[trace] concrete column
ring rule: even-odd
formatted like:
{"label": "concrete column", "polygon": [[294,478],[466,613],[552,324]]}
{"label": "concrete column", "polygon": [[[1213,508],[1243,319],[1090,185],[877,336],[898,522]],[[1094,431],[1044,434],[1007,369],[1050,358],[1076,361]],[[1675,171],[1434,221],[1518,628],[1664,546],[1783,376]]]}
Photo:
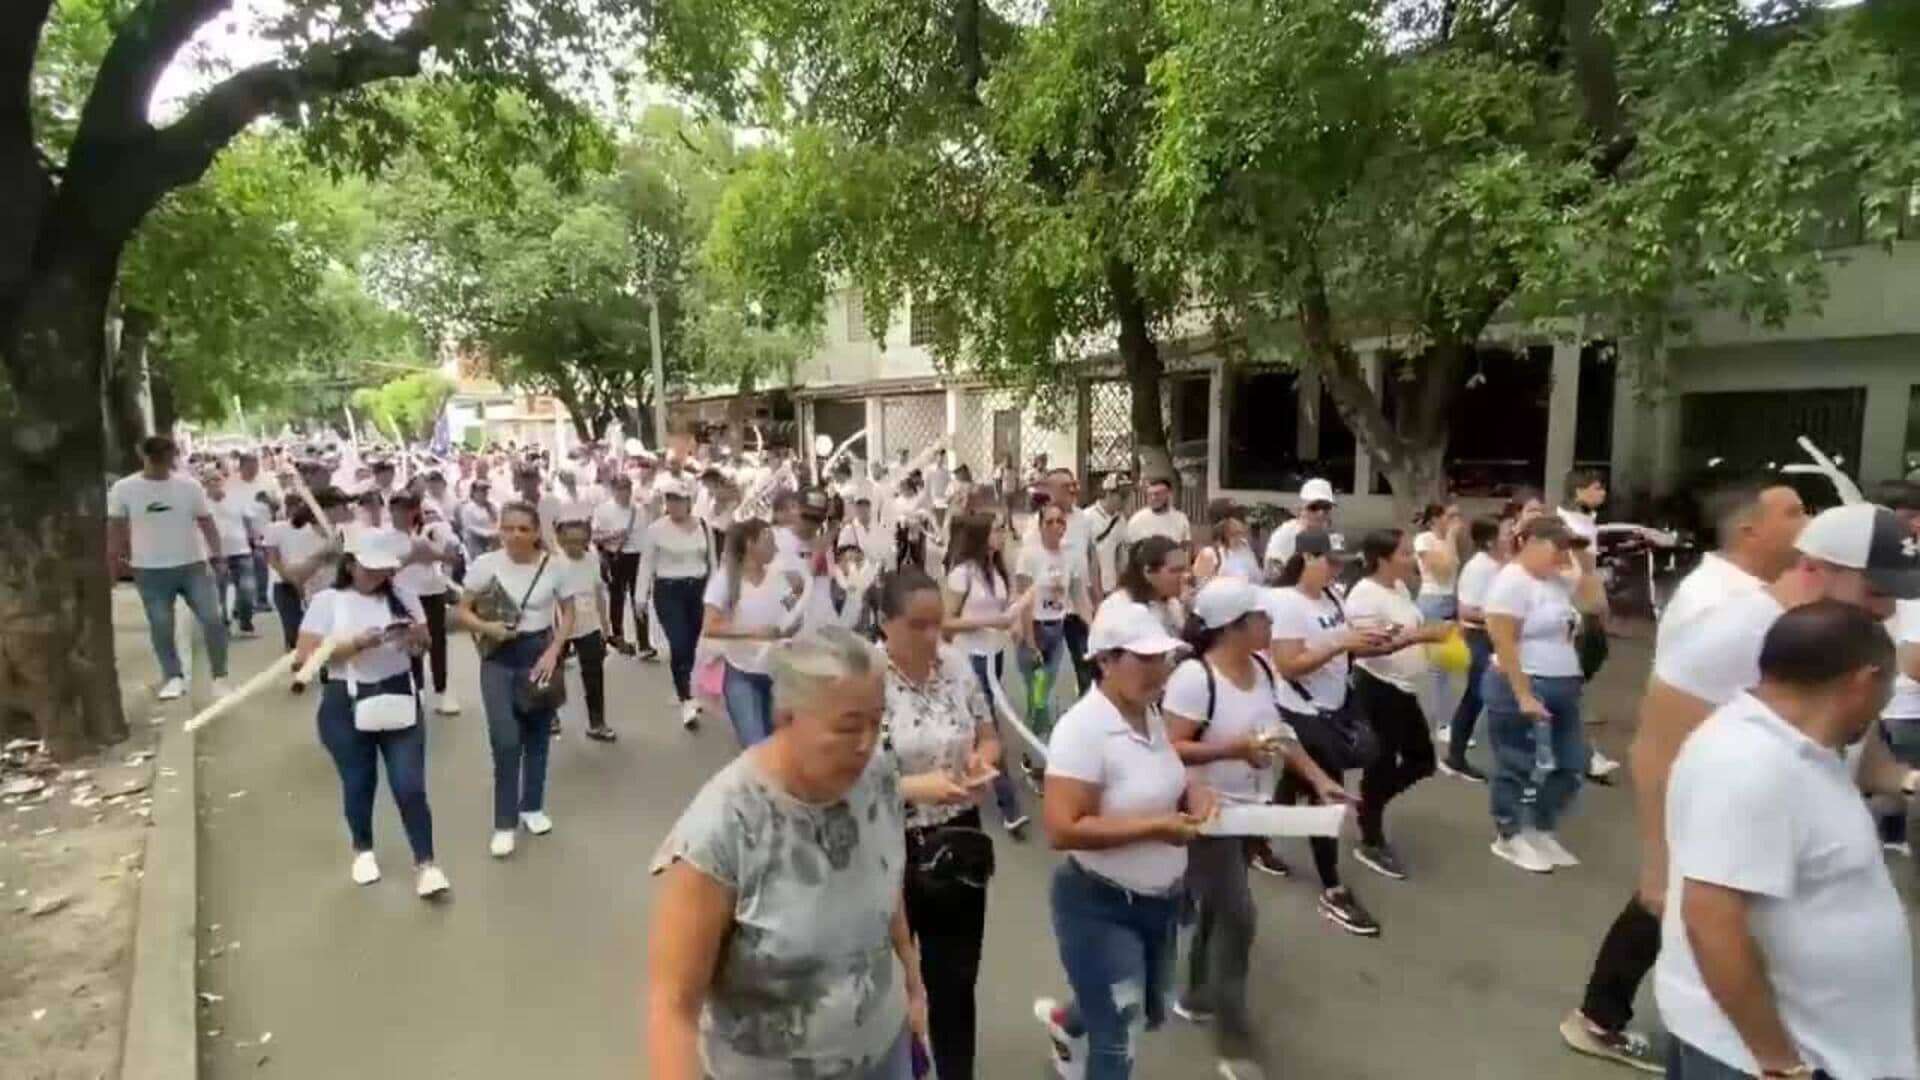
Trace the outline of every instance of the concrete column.
{"label": "concrete column", "polygon": [[869,397],[864,400],[868,436],[866,441],[868,452],[866,456],[869,462],[883,462],[887,461],[883,400],[877,397]]}
{"label": "concrete column", "polygon": [[1630,354],[1631,344],[1622,342],[1616,352],[1614,363],[1614,403],[1611,426],[1610,489],[1623,493],[1651,489],[1651,466],[1647,451],[1647,416],[1641,396],[1638,359]]}
{"label": "concrete column", "polygon": [[1551,501],[1558,501],[1566,495],[1564,488],[1567,476],[1573,467],[1578,410],[1580,360],[1579,344],[1555,341],[1552,354],[1548,424],[1544,452],[1544,480],[1542,489]]}
{"label": "concrete column", "polygon": [[1226,403],[1225,398],[1228,391],[1224,361],[1215,360],[1209,370],[1209,409],[1207,439],[1206,484],[1210,495],[1219,493],[1222,486],[1222,457],[1225,440]]}
{"label": "concrete column", "polygon": [[1297,423],[1296,456],[1303,461],[1318,459],[1320,441],[1322,390],[1321,378],[1317,369],[1299,368],[1297,380]]}
{"label": "concrete column", "polygon": [[1641,377],[1643,386],[1651,398],[1640,436],[1640,442],[1646,446],[1651,466],[1651,484],[1655,496],[1671,494],[1676,487],[1679,470],[1681,402],[1682,391],[1678,380],[1673,377],[1671,355],[1664,346],[1658,346],[1639,359],[1646,366]]}
{"label": "concrete column", "polygon": [[[1374,469],[1370,453],[1363,439],[1356,438],[1356,452],[1353,481],[1353,492],[1357,495],[1371,495],[1374,484]],[[1381,391],[1384,366],[1379,349],[1368,349],[1359,352],[1363,374],[1369,387],[1378,400]]]}
{"label": "concrete column", "polygon": [[1904,478],[1904,455],[1912,388],[1920,375],[1875,375],[1866,383],[1866,399],[1862,424],[1862,460],[1857,463],[1844,463],[1843,467],[1853,467],[1863,489],[1870,494],[1875,485]]}

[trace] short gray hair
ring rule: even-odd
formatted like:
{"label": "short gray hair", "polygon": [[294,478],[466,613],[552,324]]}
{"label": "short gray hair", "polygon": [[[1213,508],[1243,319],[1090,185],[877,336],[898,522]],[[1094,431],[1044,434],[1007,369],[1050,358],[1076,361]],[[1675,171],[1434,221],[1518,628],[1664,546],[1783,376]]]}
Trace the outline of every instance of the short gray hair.
{"label": "short gray hair", "polygon": [[848,628],[838,625],[821,627],[803,632],[784,645],[770,651],[773,704],[776,713],[791,712],[802,703],[810,700],[828,684],[848,678],[864,677],[879,670],[877,652],[869,642]]}

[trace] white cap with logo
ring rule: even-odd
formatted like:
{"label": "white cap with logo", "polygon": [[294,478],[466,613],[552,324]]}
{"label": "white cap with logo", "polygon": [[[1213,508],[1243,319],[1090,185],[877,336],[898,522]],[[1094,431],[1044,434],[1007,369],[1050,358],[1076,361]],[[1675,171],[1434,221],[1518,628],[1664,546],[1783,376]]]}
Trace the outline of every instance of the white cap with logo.
{"label": "white cap with logo", "polygon": [[1834,565],[1860,571],[1879,592],[1900,599],[1920,599],[1920,539],[1914,536],[1891,510],[1868,503],[1857,503],[1830,508],[1813,517],[1800,533],[1795,545],[1802,554]]}
{"label": "white cap with logo", "polygon": [[1123,651],[1146,656],[1162,655],[1185,649],[1187,644],[1170,634],[1155,615],[1146,605],[1135,602],[1104,605],[1097,614],[1089,632],[1088,653],[1090,657],[1113,651]]}

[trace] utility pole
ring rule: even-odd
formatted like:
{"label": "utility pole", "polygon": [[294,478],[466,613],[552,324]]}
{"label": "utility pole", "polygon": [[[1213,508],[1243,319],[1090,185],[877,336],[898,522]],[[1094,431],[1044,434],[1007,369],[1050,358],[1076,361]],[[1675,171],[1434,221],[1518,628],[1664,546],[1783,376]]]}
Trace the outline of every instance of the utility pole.
{"label": "utility pole", "polygon": [[656,254],[650,246],[648,257],[648,323],[650,339],[655,431],[654,443],[656,452],[665,453],[667,426],[667,406],[663,358],[660,339]]}

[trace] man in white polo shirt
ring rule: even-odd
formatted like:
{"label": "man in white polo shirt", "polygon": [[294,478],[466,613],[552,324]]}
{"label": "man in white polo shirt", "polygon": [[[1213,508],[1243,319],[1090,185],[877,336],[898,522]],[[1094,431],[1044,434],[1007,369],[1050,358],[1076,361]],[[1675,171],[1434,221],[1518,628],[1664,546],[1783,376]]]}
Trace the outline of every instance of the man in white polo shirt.
{"label": "man in white polo shirt", "polygon": [[[1824,510],[1799,533],[1793,564],[1764,589],[1744,592],[1665,632],[1660,638],[1630,753],[1642,843],[1642,864],[1638,892],[1611,927],[1597,959],[1583,1007],[1562,1020],[1561,1035],[1574,1050],[1657,1072],[1659,1057],[1644,1036],[1625,1030],[1634,994],[1661,948],[1657,924],[1667,896],[1665,820],[1667,777],[1684,741],[1712,711],[1759,682],[1758,662],[1765,633],[1784,611],[1826,598],[1852,604],[1881,620],[1891,613],[1895,599],[1920,596],[1920,548],[1907,543],[1895,515],[1868,503]],[[1859,777],[1861,789],[1889,795],[1911,789],[1917,774],[1896,763],[1880,739],[1866,742]],[[1767,569],[1755,534],[1747,536],[1749,573]],[[1790,527],[1782,521],[1766,528],[1767,536]],[[1776,512],[1790,515],[1790,506],[1775,498]]]}
{"label": "man in white polo shirt", "polygon": [[1893,645],[1877,622],[1854,605],[1826,599],[1786,611],[1767,630],[1758,660],[1760,683],[1715,711],[1687,741],[1674,763],[1667,794],[1668,891],[1655,995],[1673,1041],[1667,1058],[1671,1080],[1731,1080],[1742,1077],[1912,1078],[1920,1074],[1916,1052],[1911,944],[1906,915],[1880,850],[1875,824],[1849,772],[1844,752],[1872,732],[1889,694],[1895,663]]}
{"label": "man in white polo shirt", "polygon": [[109,560],[115,572],[123,566],[130,567],[144,606],[152,644],[164,681],[157,695],[162,701],[183,697],[187,687],[174,633],[174,602],[183,598],[199,623],[206,640],[215,698],[226,695],[228,637],[209,557],[222,549],[209,501],[199,482],[175,472],[178,450],[167,436],[151,436],[142,442],[144,471],[123,478],[110,487],[107,500]]}

